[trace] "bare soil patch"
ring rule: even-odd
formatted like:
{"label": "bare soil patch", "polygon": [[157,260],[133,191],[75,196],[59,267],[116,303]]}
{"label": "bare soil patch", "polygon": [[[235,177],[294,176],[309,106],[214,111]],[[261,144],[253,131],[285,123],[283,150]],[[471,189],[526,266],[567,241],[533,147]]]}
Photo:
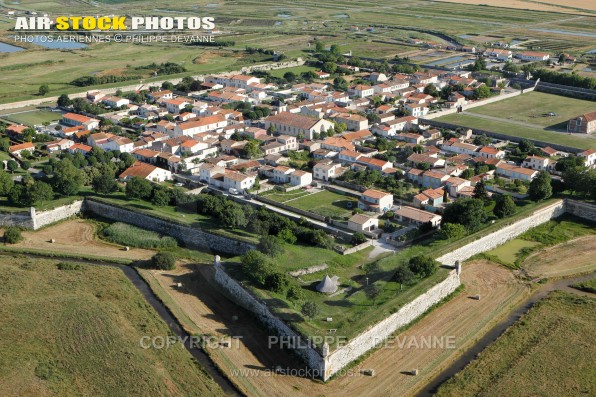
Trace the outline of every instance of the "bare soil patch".
{"label": "bare soil patch", "polygon": [[[126,251],[120,246],[103,242],[96,239],[95,226],[87,221],[79,219],[65,221],[37,231],[27,231],[22,233],[25,240],[13,246],[32,250],[51,251],[73,254],[88,255],[123,259],[140,260],[149,259],[154,253],[153,251],[141,249],[131,248],[130,251]],[[54,239],[54,244],[50,241]]]}

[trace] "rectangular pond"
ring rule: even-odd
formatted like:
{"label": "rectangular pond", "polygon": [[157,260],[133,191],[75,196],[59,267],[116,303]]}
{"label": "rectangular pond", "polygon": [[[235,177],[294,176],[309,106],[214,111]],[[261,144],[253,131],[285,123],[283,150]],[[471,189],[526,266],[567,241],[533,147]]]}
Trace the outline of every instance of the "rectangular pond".
{"label": "rectangular pond", "polygon": [[11,45],[6,43],[0,42],[0,53],[6,53],[22,51],[25,49],[23,48]]}

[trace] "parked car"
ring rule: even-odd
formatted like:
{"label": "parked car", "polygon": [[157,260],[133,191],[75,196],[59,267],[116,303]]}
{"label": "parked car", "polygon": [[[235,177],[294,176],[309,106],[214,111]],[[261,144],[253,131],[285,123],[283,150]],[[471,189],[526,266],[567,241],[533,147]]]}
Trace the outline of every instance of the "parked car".
{"label": "parked car", "polygon": [[230,188],[229,191],[230,194],[237,195],[240,193],[237,189],[233,188]]}

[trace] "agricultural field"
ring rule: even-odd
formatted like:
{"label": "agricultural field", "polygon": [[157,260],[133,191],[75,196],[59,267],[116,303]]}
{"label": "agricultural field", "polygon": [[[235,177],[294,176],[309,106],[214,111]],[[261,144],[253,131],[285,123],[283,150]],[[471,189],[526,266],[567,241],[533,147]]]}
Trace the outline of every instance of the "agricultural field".
{"label": "agricultural field", "polygon": [[[314,194],[310,194],[300,198],[284,203],[296,208],[311,212],[323,216],[338,219],[349,217],[353,209],[357,207],[357,198],[339,194],[326,190]],[[347,203],[351,203],[351,208],[349,208],[350,204]]]}
{"label": "agricultural field", "polygon": [[[559,130],[566,131],[568,120],[583,114],[591,112],[596,110],[596,103],[592,101],[572,98],[540,92],[531,92],[508,99],[482,106],[464,110],[469,113],[501,118],[505,121],[511,120],[511,121],[527,123],[550,130]],[[555,116],[547,116],[551,112],[555,113]]]}
{"label": "agricultural field", "polygon": [[120,270],[115,268],[95,266],[70,262],[69,266],[59,265],[59,261],[2,254],[0,260],[0,311],[4,320],[0,332],[0,395],[5,396],[127,395],[202,396],[220,396],[224,393],[204,372],[180,343],[164,349],[143,349],[140,344],[141,336],[168,336],[170,330]]}
{"label": "agricultural field", "polygon": [[[105,12],[120,15],[138,14],[140,10],[152,15],[198,13],[215,17],[217,28],[224,32],[217,39],[236,41],[235,46],[222,48],[176,45],[171,43],[159,44],[106,43],[94,44],[79,50],[48,50],[32,44],[23,44],[26,50],[14,53],[0,53],[0,102],[35,97],[40,84],[50,83],[50,96],[86,90],[67,84],[82,75],[123,74],[135,75],[128,68],[146,65],[152,62],[174,62],[183,65],[189,71],[169,78],[234,70],[250,64],[268,62],[270,58],[245,54],[243,50],[247,46],[267,48],[282,52],[291,58],[308,57],[308,42],[316,37],[329,44],[339,44],[343,51],[362,57],[388,58],[417,49],[407,44],[409,37],[445,43],[445,38],[435,33],[439,32],[454,36],[465,34],[480,34],[487,31],[507,36],[550,37],[550,33],[530,30],[534,24],[551,23],[555,26],[567,26],[569,8],[558,8],[563,13],[507,9],[507,20],[503,18],[504,8],[417,0],[408,3],[390,4],[376,0],[372,2],[352,1],[348,3],[342,2],[308,0],[299,4],[288,0],[255,2],[248,0],[238,0],[232,8],[223,0],[212,0],[199,4],[190,0],[182,0],[172,7],[158,6],[145,0],[134,1],[106,1],[101,5]],[[49,12],[51,16],[61,13],[64,7],[61,1],[22,0],[10,6],[18,10],[34,10],[38,12]],[[559,50],[572,51],[582,44],[582,48],[591,49],[590,38],[551,33],[563,40]],[[83,1],[68,4],[69,12],[83,14],[96,9]],[[593,27],[593,18],[576,16],[572,23]],[[7,32],[0,32],[1,39],[8,43],[14,42]],[[147,73],[142,81],[163,80],[165,76],[150,77]],[[107,88],[126,85],[117,83],[97,86]],[[376,25],[373,32],[364,31],[372,22]],[[362,29],[356,34],[349,29],[354,25]],[[130,80],[129,85],[139,82]],[[28,73],[20,73],[25,68]]]}
{"label": "agricultural field", "polygon": [[546,397],[568,395],[595,395],[596,385],[593,374],[593,359],[596,354],[596,335],[594,331],[594,313],[596,309],[596,299],[560,292],[554,292],[546,298],[538,303],[462,371],[439,388],[437,396],[517,396],[538,395]]}
{"label": "agricultural field", "polygon": [[548,11],[563,13],[581,14],[592,15],[596,12],[596,7],[593,3],[582,0],[555,0],[547,1],[513,0],[438,0],[442,2],[448,2],[462,4],[493,6],[503,8],[509,8],[525,10]]}
{"label": "agricultural field", "polygon": [[596,149],[596,137],[583,134],[579,134],[571,135],[566,133],[550,131],[536,127],[518,124],[506,119],[498,118],[497,120],[487,119],[477,115],[469,114],[452,114],[435,119],[438,121],[453,124],[464,127],[480,129],[494,132],[517,137],[530,139],[582,149]]}

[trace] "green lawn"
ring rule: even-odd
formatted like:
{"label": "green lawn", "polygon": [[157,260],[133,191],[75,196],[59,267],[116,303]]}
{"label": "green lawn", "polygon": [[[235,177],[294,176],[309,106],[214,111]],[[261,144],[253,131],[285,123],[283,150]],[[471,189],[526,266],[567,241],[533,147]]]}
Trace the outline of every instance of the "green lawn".
{"label": "green lawn", "polygon": [[540,245],[540,243],[517,238],[512,240],[511,240],[502,245],[487,252],[488,255],[494,255],[502,261],[512,265],[514,264],[517,258],[520,251],[525,248],[532,248],[536,246]]}
{"label": "green lawn", "polygon": [[[357,199],[352,197],[342,195],[326,190],[313,194],[285,203],[296,208],[312,212],[324,216],[328,216],[332,218],[344,218],[350,216],[353,208],[357,208]],[[352,207],[348,209],[348,203],[352,203]]]}
{"label": "green lawn", "polygon": [[119,269],[81,264],[79,270],[58,270],[59,261],[27,257],[22,255],[2,254],[0,258],[0,300],[3,321],[0,331],[0,394],[4,396],[35,395],[142,395],[193,396],[224,395],[221,390],[179,343],[163,349],[143,349],[140,342],[143,336],[170,336],[170,330],[127,278]]}
{"label": "green lawn", "polygon": [[507,120],[499,121],[487,120],[469,115],[459,114],[452,114],[435,119],[438,121],[455,124],[465,127],[481,129],[503,134],[542,141],[544,142],[557,144],[584,149],[596,149],[596,138],[592,136],[578,135],[569,135],[565,133],[549,131],[539,128],[533,128],[525,127],[507,122]]}
{"label": "green lawn", "polygon": [[[288,192],[283,192],[273,189],[268,191],[261,194],[263,196],[269,199],[273,200],[277,202],[284,203],[288,201],[297,199],[305,196],[311,194],[311,193],[302,189],[295,190]],[[291,203],[288,204],[291,205]]]}
{"label": "green lawn", "polygon": [[297,75],[299,75],[305,72],[311,71],[315,71],[319,70],[319,69],[309,66],[308,66],[302,65],[304,66],[299,66],[295,67],[272,70],[271,75],[275,77],[283,77],[284,74],[288,72],[292,72]]}
{"label": "green lawn", "polygon": [[569,395],[596,395],[593,360],[596,353],[596,333],[594,333],[594,314],[596,310],[596,299],[560,292],[554,292],[537,304],[459,373],[450,379],[438,389],[437,397],[458,396],[464,397],[481,396],[536,396],[551,397]]}
{"label": "green lawn", "polygon": [[[543,128],[552,128],[566,130],[568,120],[577,116],[583,114],[596,110],[596,104],[592,101],[578,99],[535,91],[512,98],[479,107],[473,108],[466,110],[472,113],[485,115],[533,124]],[[555,117],[543,116],[543,115],[550,112],[556,113]]]}
{"label": "green lawn", "polygon": [[55,112],[44,110],[34,110],[25,112],[6,115],[4,115],[1,117],[16,124],[23,124],[31,126],[40,125],[46,122],[54,122],[62,118],[62,112]]}

